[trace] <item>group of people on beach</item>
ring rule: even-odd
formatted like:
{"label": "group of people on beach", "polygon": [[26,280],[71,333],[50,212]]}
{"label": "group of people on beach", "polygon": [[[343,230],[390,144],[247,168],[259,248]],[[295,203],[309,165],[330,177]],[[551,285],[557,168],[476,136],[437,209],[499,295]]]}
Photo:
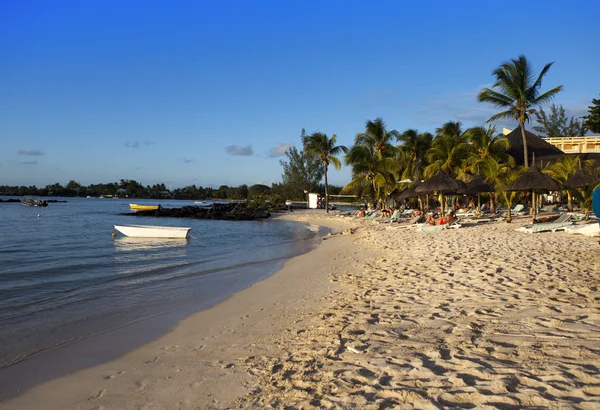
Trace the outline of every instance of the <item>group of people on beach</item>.
{"label": "group of people on beach", "polygon": [[429,225],[442,225],[452,223],[456,218],[456,212],[464,213],[477,210],[477,206],[471,197],[467,206],[463,206],[459,199],[457,200],[450,211],[443,216],[440,208],[431,208],[427,210],[422,210],[417,204],[410,203],[407,199],[398,207],[385,208],[371,207],[364,206],[355,214],[360,217],[372,216],[376,211],[379,217],[384,218],[391,218],[396,210],[412,210],[411,217],[413,218],[426,216],[425,223]]}

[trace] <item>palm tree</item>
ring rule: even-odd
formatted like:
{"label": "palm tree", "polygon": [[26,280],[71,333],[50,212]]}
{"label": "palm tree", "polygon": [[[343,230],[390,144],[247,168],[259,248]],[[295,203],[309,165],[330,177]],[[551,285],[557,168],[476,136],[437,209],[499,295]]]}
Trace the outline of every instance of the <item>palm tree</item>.
{"label": "palm tree", "polygon": [[343,145],[336,146],[336,141],[337,137],[334,133],[329,139],[325,133],[317,132],[309,136],[303,136],[302,141],[304,146],[304,150],[307,154],[318,158],[323,162],[325,182],[325,200],[326,212],[329,213],[328,200],[328,179],[327,172],[329,164],[332,163],[337,170],[341,169],[341,162],[336,156],[343,152],[344,154],[349,150]]}
{"label": "palm tree", "polygon": [[443,170],[453,177],[460,175],[460,171],[463,161],[466,159],[471,148],[467,140],[467,135],[462,130],[462,124],[459,122],[449,122],[436,130],[437,134],[429,150],[426,155],[430,165],[425,168],[425,173],[429,176],[434,175],[439,169]]}
{"label": "palm tree", "polygon": [[[478,170],[482,176],[485,182],[491,184],[496,188],[496,192],[491,196],[490,205],[490,210],[495,213],[495,206],[497,202],[498,192],[502,190],[512,179],[508,178],[515,166],[508,163],[498,162],[497,160],[490,156],[482,160],[478,164]],[[511,202],[512,204],[512,197]]]}
{"label": "palm tree", "polygon": [[600,187],[600,184],[592,185],[578,189],[573,190],[573,196],[578,200],[580,208],[584,210],[585,216],[585,220],[588,221],[589,219],[589,212],[592,207],[592,203],[593,193],[596,188]]}
{"label": "palm tree", "polygon": [[[549,175],[555,179],[559,181],[564,185],[569,178],[576,173],[579,166],[579,157],[571,157],[565,156],[552,164],[544,168],[543,172]],[[573,212],[572,191],[567,189],[568,203],[568,210]]]}
{"label": "palm tree", "polygon": [[358,195],[369,197],[378,202],[385,200],[387,190],[391,191],[395,185],[395,179],[393,173],[395,162],[394,158],[390,157],[385,157],[381,158],[374,146],[358,145],[354,145],[348,152],[346,156],[346,163],[352,166],[352,171],[353,177],[352,181],[343,188],[342,192],[353,192]]}
{"label": "palm tree", "polygon": [[532,67],[524,55],[503,64],[492,73],[497,78],[492,88],[497,88],[498,92],[488,88],[482,89],[478,95],[478,101],[490,103],[498,107],[507,109],[492,116],[488,122],[503,118],[512,118],[519,122],[523,139],[524,161],[525,166],[528,167],[528,155],[525,128],[525,122],[530,120],[530,116],[535,113],[534,107],[542,104],[552,99],[564,87],[558,86],[540,95],[540,90],[543,78],[553,63],[546,64],[535,81]]}
{"label": "palm tree", "polygon": [[379,117],[372,121],[367,121],[365,127],[365,131],[356,135],[355,138],[355,145],[362,145],[372,147],[381,160],[382,158],[388,156],[393,156],[396,150],[392,143],[392,138],[397,140],[400,134],[395,130],[387,131],[385,122]]}
{"label": "palm tree", "polygon": [[471,149],[467,161],[470,172],[476,173],[480,163],[489,157],[500,163],[506,163],[514,167],[515,163],[513,158],[506,152],[510,147],[510,141],[503,135],[497,135],[494,126],[483,127],[479,126],[468,129],[466,133],[471,145]]}
{"label": "palm tree", "polygon": [[388,191],[392,191],[395,187],[394,166],[395,158],[398,151],[391,142],[399,136],[396,130],[388,131],[382,118],[377,118],[373,121],[366,121],[365,131],[355,136],[355,145],[351,148],[346,156],[346,163],[352,166],[353,180],[343,188],[344,192],[353,192],[368,196],[377,201],[383,201]]}
{"label": "palm tree", "polygon": [[511,223],[512,219],[511,210],[513,201],[517,193],[516,191],[505,191],[504,188],[510,183],[515,180],[521,175],[522,175],[525,168],[516,169],[511,167],[512,168],[505,168],[498,176],[496,185],[496,189],[499,190],[500,194],[503,198],[506,204],[508,209],[506,222]]}
{"label": "palm tree", "polygon": [[426,163],[426,155],[432,144],[433,137],[429,132],[420,133],[415,129],[409,129],[399,135],[398,140],[402,143],[398,148],[401,152],[405,154],[404,162],[405,170],[403,176],[407,177],[413,180],[420,180],[422,173]]}

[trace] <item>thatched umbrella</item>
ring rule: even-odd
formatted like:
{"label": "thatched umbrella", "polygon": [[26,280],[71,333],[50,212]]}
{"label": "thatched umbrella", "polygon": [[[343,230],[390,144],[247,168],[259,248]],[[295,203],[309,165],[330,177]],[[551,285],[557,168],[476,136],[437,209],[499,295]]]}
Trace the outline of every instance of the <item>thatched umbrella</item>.
{"label": "thatched umbrella", "polygon": [[585,173],[580,169],[564,183],[565,185],[573,188],[582,188],[596,184],[600,182],[598,178]]}
{"label": "thatched umbrella", "polygon": [[485,182],[481,175],[479,173],[466,184],[466,188],[463,192],[463,194],[470,195],[477,195],[478,201],[478,213],[481,209],[480,200],[482,192],[496,192],[493,186]]}
{"label": "thatched umbrella", "polygon": [[[567,186],[575,189],[580,188],[586,188],[586,187],[598,184],[600,181],[598,178],[585,173],[583,171],[581,167],[581,160],[579,163],[579,168],[576,173],[567,180],[565,184]],[[587,221],[589,217],[589,211],[587,207],[585,211],[586,219]],[[585,190],[580,190],[580,193],[585,201]]]}
{"label": "thatched umbrella", "polygon": [[444,171],[440,170],[432,177],[425,181],[414,190],[418,194],[427,194],[437,192],[441,195],[442,217],[444,214],[444,201],[443,194],[454,194],[466,189],[466,185],[461,181],[456,180],[445,173]]}
{"label": "thatched umbrella", "polygon": [[397,196],[396,195],[396,199],[400,200],[409,198],[416,197],[420,195],[415,192],[416,188],[420,186],[422,183],[418,180],[416,180],[411,187],[409,187],[404,190]]}
{"label": "thatched umbrella", "polygon": [[535,156],[532,164],[528,171],[512,182],[505,187],[504,191],[532,191],[532,195],[533,221],[536,217],[535,193],[539,193],[562,190],[563,188],[561,183],[547,175],[541,173],[535,164]]}

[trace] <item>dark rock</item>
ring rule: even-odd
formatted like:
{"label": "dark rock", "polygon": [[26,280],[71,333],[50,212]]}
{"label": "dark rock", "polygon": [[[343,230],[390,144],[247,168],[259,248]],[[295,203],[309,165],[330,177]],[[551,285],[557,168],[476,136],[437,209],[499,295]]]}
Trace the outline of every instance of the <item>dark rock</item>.
{"label": "dark rock", "polygon": [[248,208],[246,203],[229,203],[225,204],[213,204],[209,207],[190,206],[186,206],[179,208],[165,208],[159,207],[159,210],[143,211],[138,211],[134,213],[125,213],[122,215],[139,216],[170,217],[179,218],[209,219],[216,220],[253,220],[267,218],[271,215],[268,210],[259,208]]}

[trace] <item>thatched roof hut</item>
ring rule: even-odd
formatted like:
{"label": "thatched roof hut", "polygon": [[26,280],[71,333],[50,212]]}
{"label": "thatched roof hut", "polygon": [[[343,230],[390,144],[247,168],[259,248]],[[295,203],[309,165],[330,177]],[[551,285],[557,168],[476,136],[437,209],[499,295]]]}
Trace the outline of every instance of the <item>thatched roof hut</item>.
{"label": "thatched roof hut", "polygon": [[409,187],[404,190],[394,197],[394,199],[399,200],[407,199],[410,198],[417,197],[419,194],[415,192],[416,188],[420,186],[422,183],[418,180],[416,180],[411,187]]}
{"label": "thatched roof hut", "polygon": [[600,183],[600,179],[585,173],[580,169],[576,173],[568,179],[565,185],[574,188],[581,188],[593,185]]}
{"label": "thatched roof hut", "polygon": [[[504,191],[531,191],[532,193],[541,193],[551,191],[563,190],[563,187],[561,183],[547,175],[541,173],[535,164],[535,156],[533,162],[528,171],[512,182],[505,187]],[[535,221],[537,208],[535,202],[535,194],[532,194],[532,209],[533,221]]]}
{"label": "thatched roof hut", "polygon": [[[526,129],[525,129],[528,151],[529,163],[531,163],[534,155],[539,159],[544,159],[549,158],[556,159],[565,155],[563,151]],[[506,136],[510,142],[510,147],[507,152],[510,155],[515,159],[516,165],[524,165],[523,144],[523,139],[521,133],[521,125],[508,134]]]}
{"label": "thatched roof hut", "polygon": [[458,193],[467,188],[466,185],[461,181],[456,180],[445,173],[445,172],[441,170],[432,177],[425,181],[414,190],[418,194],[425,194],[437,192],[444,194],[451,194]]}
{"label": "thatched roof hut", "polygon": [[512,182],[505,187],[504,191],[532,191],[538,193],[561,190],[564,188],[561,183],[551,177],[540,172],[534,162],[528,171]]}
{"label": "thatched roof hut", "polygon": [[462,191],[463,194],[470,195],[475,195],[479,193],[486,192],[494,192],[495,190],[493,186],[485,182],[481,175],[478,174],[469,181],[468,181],[466,185],[466,189]]}

